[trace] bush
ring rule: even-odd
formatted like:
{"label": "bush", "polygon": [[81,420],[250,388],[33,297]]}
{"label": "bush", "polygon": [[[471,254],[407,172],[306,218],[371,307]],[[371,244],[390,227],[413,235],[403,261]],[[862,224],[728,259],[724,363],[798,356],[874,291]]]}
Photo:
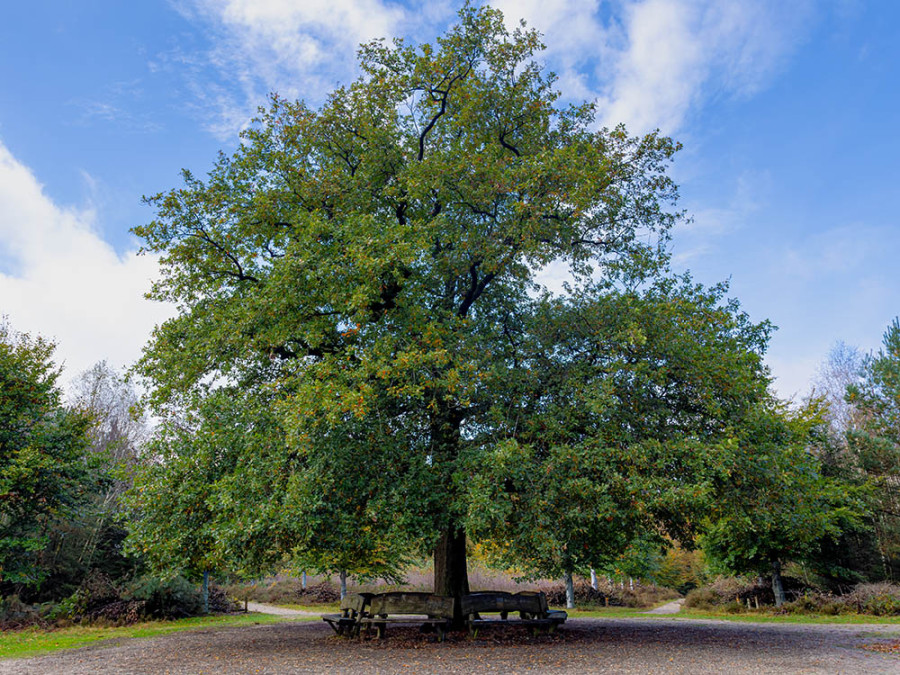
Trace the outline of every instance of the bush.
{"label": "bush", "polygon": [[771,589],[737,577],[719,577],[709,585],[692,590],[687,594],[684,606],[688,608],[703,610],[716,610],[721,609],[730,604],[750,598],[754,605],[757,601],[763,604],[768,600],[774,601]]}
{"label": "bush", "polygon": [[[580,579],[575,582],[575,605],[613,606],[637,608],[651,607],[664,601],[677,599],[680,595],[672,589],[649,584],[635,583],[634,588],[622,588],[613,584],[598,581],[598,589],[593,589],[588,582]],[[556,606],[565,606],[566,602],[565,586],[561,583],[540,588],[547,596],[549,604]]]}
{"label": "bush", "polygon": [[340,599],[340,592],[335,586],[326,580],[308,584],[304,591],[300,580],[292,577],[284,578],[276,578],[256,583],[226,585],[225,590],[229,596],[243,600],[245,598],[256,602],[276,604],[296,604],[300,603],[321,604],[337,603]]}
{"label": "bush", "polygon": [[[730,603],[737,602],[746,607],[749,601],[751,608],[775,605],[774,594],[770,584],[766,582],[760,584],[758,580],[751,580],[741,577],[719,577],[708,585],[692,590],[686,596],[684,607],[705,611],[721,610]],[[795,601],[802,596],[818,592],[797,579],[792,577],[782,577],[787,599]]]}
{"label": "bush", "polygon": [[165,580],[149,576],[143,576],[129,586],[123,595],[132,601],[144,603],[143,611],[146,616],[157,619],[183,618],[202,614],[201,598],[197,586],[180,576]]}
{"label": "bush", "polygon": [[807,614],[812,613],[833,615],[858,613],[879,616],[893,616],[900,615],[900,586],[888,583],[859,584],[849,593],[841,596],[812,592],[808,593],[785,605],[785,612]]}
{"label": "bush", "polygon": [[10,630],[23,628],[44,623],[43,619],[37,609],[22,602],[17,594],[5,597],[0,597],[0,630]]}
{"label": "bush", "polygon": [[[803,588],[796,579],[791,579],[790,591],[786,590],[792,599],[782,607],[783,613],[837,615],[858,613],[879,616],[900,616],[900,585],[887,583],[859,584],[851,592],[844,595],[834,595],[809,588]],[[734,612],[746,610],[749,598],[751,607],[755,607],[757,599],[761,605],[771,606],[775,603],[771,589],[766,585],[760,585],[738,578],[719,578],[710,585],[691,591],[686,598],[685,607],[700,610]]]}
{"label": "bush", "polygon": [[[16,597],[5,600],[0,605],[0,628],[15,628],[38,623],[60,626],[72,623],[125,625],[151,619],[176,619],[202,614],[201,598],[198,586],[179,576],[167,581],[145,575],[123,587],[117,585],[105,574],[94,571],[82,583],[76,592],[58,603],[45,603],[38,608],[23,605]],[[228,598],[223,589],[211,583],[209,593],[209,609],[211,613],[230,613],[239,609],[236,603]]]}
{"label": "bush", "polygon": [[683,607],[705,611],[710,611],[716,609],[721,603],[721,599],[715,591],[708,587],[704,587],[694,589],[688,592]]}
{"label": "bush", "polygon": [[900,614],[900,585],[885,583],[860,584],[850,593],[843,597],[845,603],[855,608],[857,612],[882,616],[891,616]]}

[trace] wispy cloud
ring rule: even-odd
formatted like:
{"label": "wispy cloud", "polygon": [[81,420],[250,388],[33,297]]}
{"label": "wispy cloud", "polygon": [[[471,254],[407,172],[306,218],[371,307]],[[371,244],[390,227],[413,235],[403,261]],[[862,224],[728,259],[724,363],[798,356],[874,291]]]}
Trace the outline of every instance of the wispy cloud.
{"label": "wispy cloud", "polygon": [[691,216],[691,220],[681,226],[674,244],[673,261],[676,268],[685,268],[702,256],[714,253],[728,235],[746,226],[757,211],[766,203],[771,187],[771,176],[766,172],[746,171],[739,175],[735,183],[733,192],[721,203],[707,201],[703,204],[688,204],[687,209]]}
{"label": "wispy cloud", "polygon": [[[713,96],[749,96],[767,83],[807,34],[813,0],[786,3],[772,0],[499,0],[492,4],[503,12],[510,27],[523,19],[543,33],[548,48],[544,56],[548,66],[560,76],[560,88],[569,100],[597,100],[601,123],[610,126],[624,121],[634,133],[660,128],[668,134],[680,130],[691,111]],[[355,54],[358,44],[374,38],[404,35],[415,40],[432,40],[453,18],[452,2],[418,2],[404,5],[378,0],[178,0],[179,11],[211,32],[216,46],[202,57],[203,65],[192,55],[194,94],[199,106],[211,114],[209,129],[222,137],[234,132],[237,120],[247,120],[270,91],[318,103],[338,83],[350,81],[356,72]],[[210,85],[210,72],[217,73],[216,84]]]}
{"label": "wispy cloud", "polygon": [[601,123],[611,127],[624,121],[634,133],[660,128],[667,134],[680,130],[690,112],[710,98],[722,95],[743,96],[752,94],[769,81],[797,45],[805,39],[812,14],[810,0],[785,3],[769,0],[621,0],[604,4],[571,0],[501,0],[498,4],[510,22],[521,16],[546,35],[548,64],[559,73],[563,90],[574,98],[597,99]]}
{"label": "wispy cloud", "polygon": [[782,67],[787,57],[807,36],[812,6],[804,1],[784,3],[767,0],[645,0],[623,5],[622,18],[626,42],[613,68],[614,73],[599,99],[604,122],[611,125],[623,120],[637,132],[661,128],[666,134],[680,130],[691,110],[703,106],[704,100],[721,95],[746,96],[755,93]]}
{"label": "wispy cloud", "polygon": [[89,205],[83,208],[60,207],[47,196],[31,171],[21,163],[0,142],[0,240],[4,248],[0,271],[0,314],[8,315],[14,329],[27,332],[38,329],[47,337],[58,339],[57,361],[65,362],[68,376],[74,375],[104,358],[119,367],[128,364],[137,358],[154,325],[172,314],[172,308],[142,300],[152,277],[156,276],[158,262],[154,257],[137,256],[133,250],[121,256],[95,232],[95,211]]}
{"label": "wispy cloud", "polygon": [[834,277],[850,276],[854,279],[860,280],[866,277],[866,269],[881,258],[890,267],[893,252],[900,243],[900,238],[894,228],[881,228],[857,224],[839,226],[810,234],[792,246],[786,247],[781,258],[775,264],[787,275],[797,278],[819,281],[825,276]]}
{"label": "wispy cloud", "polygon": [[[290,98],[304,98],[318,104],[338,84],[348,82],[356,73],[356,54],[359,44],[380,37],[389,37],[409,32],[410,24],[431,20],[447,12],[444,3],[423,3],[424,10],[409,14],[402,6],[375,0],[235,0],[182,0],[176,6],[188,17],[202,24],[212,35],[216,46],[203,56],[210,69],[198,73],[191,86],[201,106],[213,114],[208,129],[219,136],[226,136],[240,128],[272,90]],[[210,84],[210,74],[215,73],[215,84]]]}
{"label": "wispy cloud", "polygon": [[136,114],[112,102],[106,101],[75,99],[68,103],[80,111],[80,115],[74,122],[79,125],[87,125],[99,122],[106,126],[114,126],[127,131],[143,133],[157,132],[163,130],[163,125],[147,114]]}

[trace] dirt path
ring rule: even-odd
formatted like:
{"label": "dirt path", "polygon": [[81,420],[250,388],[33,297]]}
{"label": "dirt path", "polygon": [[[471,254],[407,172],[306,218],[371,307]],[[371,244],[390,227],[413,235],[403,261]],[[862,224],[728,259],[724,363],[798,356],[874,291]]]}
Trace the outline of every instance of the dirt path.
{"label": "dirt path", "polygon": [[385,640],[356,641],[337,637],[322,623],[308,621],[177,633],[153,638],[123,641],[114,645],[94,646],[31,659],[0,661],[0,673],[13,675],[181,673],[227,675],[235,673],[514,673],[730,673],[866,673],[900,673],[900,657],[862,649],[863,645],[888,644],[900,641],[900,626],[828,626],[752,624],[651,617],[639,619],[571,619],[557,635],[532,637],[497,630],[475,640],[456,634],[443,644],[410,630],[397,629]]}
{"label": "dirt path", "polygon": [[315,612],[303,610],[296,610],[278,606],[252,602],[247,602],[247,608],[249,612],[256,612],[262,614],[281,616],[320,616],[322,612]]}
{"label": "dirt path", "polygon": [[642,614],[661,615],[667,615],[679,613],[685,600],[683,598],[671,602],[646,612],[641,612]]}

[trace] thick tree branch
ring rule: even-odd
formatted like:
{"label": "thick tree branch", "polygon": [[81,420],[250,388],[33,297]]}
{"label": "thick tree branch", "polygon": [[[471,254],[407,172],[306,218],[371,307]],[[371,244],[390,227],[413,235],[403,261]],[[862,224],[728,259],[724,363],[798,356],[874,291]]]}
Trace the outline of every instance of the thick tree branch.
{"label": "thick tree branch", "polygon": [[477,262],[469,268],[470,284],[458,311],[458,317],[465,317],[472,305],[484,291],[487,285],[495,278],[496,274],[492,272],[485,274],[479,281],[478,268]]}
{"label": "thick tree branch", "polygon": [[516,157],[520,157],[521,155],[518,149],[514,146],[506,142],[505,138],[506,134],[502,132],[499,136],[499,140],[501,144],[505,149],[509,150],[514,153]]}
{"label": "thick tree branch", "polygon": [[250,281],[255,283],[259,283],[259,279],[244,272],[244,270],[238,259],[229,251],[223,246],[211,238],[204,228],[199,227],[196,232],[190,235],[207,243],[218,251],[236,267],[237,272],[233,272],[225,270],[213,270],[213,273],[217,273],[226,275],[241,281]]}
{"label": "thick tree branch", "polygon": [[[427,137],[438,121],[446,112],[449,95],[454,85],[460,80],[466,77],[471,70],[472,65],[468,63],[468,66],[461,72],[454,76],[449,80],[445,89],[438,89],[434,88],[427,90],[433,100],[440,102],[440,109],[431,119],[419,136],[419,140],[418,161],[423,161],[425,152],[425,144]],[[435,94],[440,95],[437,99]]]}

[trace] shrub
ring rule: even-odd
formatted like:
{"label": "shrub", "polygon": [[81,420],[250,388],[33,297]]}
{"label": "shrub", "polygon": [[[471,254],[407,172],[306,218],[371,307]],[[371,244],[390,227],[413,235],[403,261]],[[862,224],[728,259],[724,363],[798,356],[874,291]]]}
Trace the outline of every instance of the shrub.
{"label": "shrub", "polygon": [[[719,609],[730,603],[739,602],[748,598],[758,598],[757,593],[765,595],[765,589],[742,578],[736,577],[718,577],[709,585],[690,591],[687,595],[684,606],[688,608],[707,610]],[[771,597],[771,589],[767,593]]]}
{"label": "shrub", "polygon": [[[708,611],[721,609],[726,605],[733,602],[740,602],[744,607],[749,603],[752,608],[775,604],[774,594],[769,583],[761,583],[757,580],[751,580],[741,577],[719,577],[708,585],[691,591],[687,595],[684,607]],[[795,600],[803,595],[817,592],[804,584],[798,579],[790,577],[783,577],[783,583],[787,597],[791,600]]]}
{"label": "shrub", "polygon": [[171,579],[163,580],[150,576],[145,576],[130,584],[124,595],[131,601],[144,603],[143,612],[146,616],[157,619],[183,618],[201,614],[202,610],[200,593],[196,585],[192,584],[182,577],[178,576]]}
{"label": "shrub", "polygon": [[689,591],[685,600],[684,607],[706,611],[715,610],[720,603],[721,605],[721,599],[717,593],[712,589],[708,587],[703,587]]}
{"label": "shrub", "polygon": [[[614,606],[638,608],[651,607],[663,601],[676,599],[680,597],[677,592],[672,589],[649,584],[635,583],[633,591],[630,587],[624,589],[616,585],[603,582],[598,584],[598,589],[593,589],[588,582],[578,579],[575,584],[575,599],[576,605],[587,605]],[[547,596],[549,604],[556,606],[564,606],[566,602],[565,586],[561,584],[555,584],[540,588]]]}
{"label": "shrub", "polygon": [[[857,613],[881,616],[900,616],[900,585],[887,583],[861,584],[845,595],[834,595],[809,588],[801,588],[798,580],[792,579],[790,595],[794,599],[784,604],[782,613],[835,615]],[[738,606],[745,609],[750,598],[751,606],[755,607],[754,597],[769,606],[775,603],[769,586],[756,584],[737,578],[720,578],[708,586],[691,591],[686,598],[685,607],[698,610],[736,612]]]}
{"label": "shrub", "polygon": [[890,616],[900,614],[900,585],[885,583],[860,584],[850,593],[844,596],[844,602],[854,607],[858,612],[880,616]]}
{"label": "shrub", "polygon": [[44,622],[38,611],[33,607],[26,604],[21,601],[18,595],[12,595],[5,597],[0,597],[0,629],[5,630],[19,629],[34,625],[38,625]]}
{"label": "shrub", "polygon": [[276,604],[294,604],[299,603],[328,604],[340,601],[340,592],[333,584],[326,580],[308,584],[303,590],[301,580],[292,577],[282,578],[277,577],[261,582],[229,585],[224,588],[229,596],[243,600],[244,598],[258,602]]}

